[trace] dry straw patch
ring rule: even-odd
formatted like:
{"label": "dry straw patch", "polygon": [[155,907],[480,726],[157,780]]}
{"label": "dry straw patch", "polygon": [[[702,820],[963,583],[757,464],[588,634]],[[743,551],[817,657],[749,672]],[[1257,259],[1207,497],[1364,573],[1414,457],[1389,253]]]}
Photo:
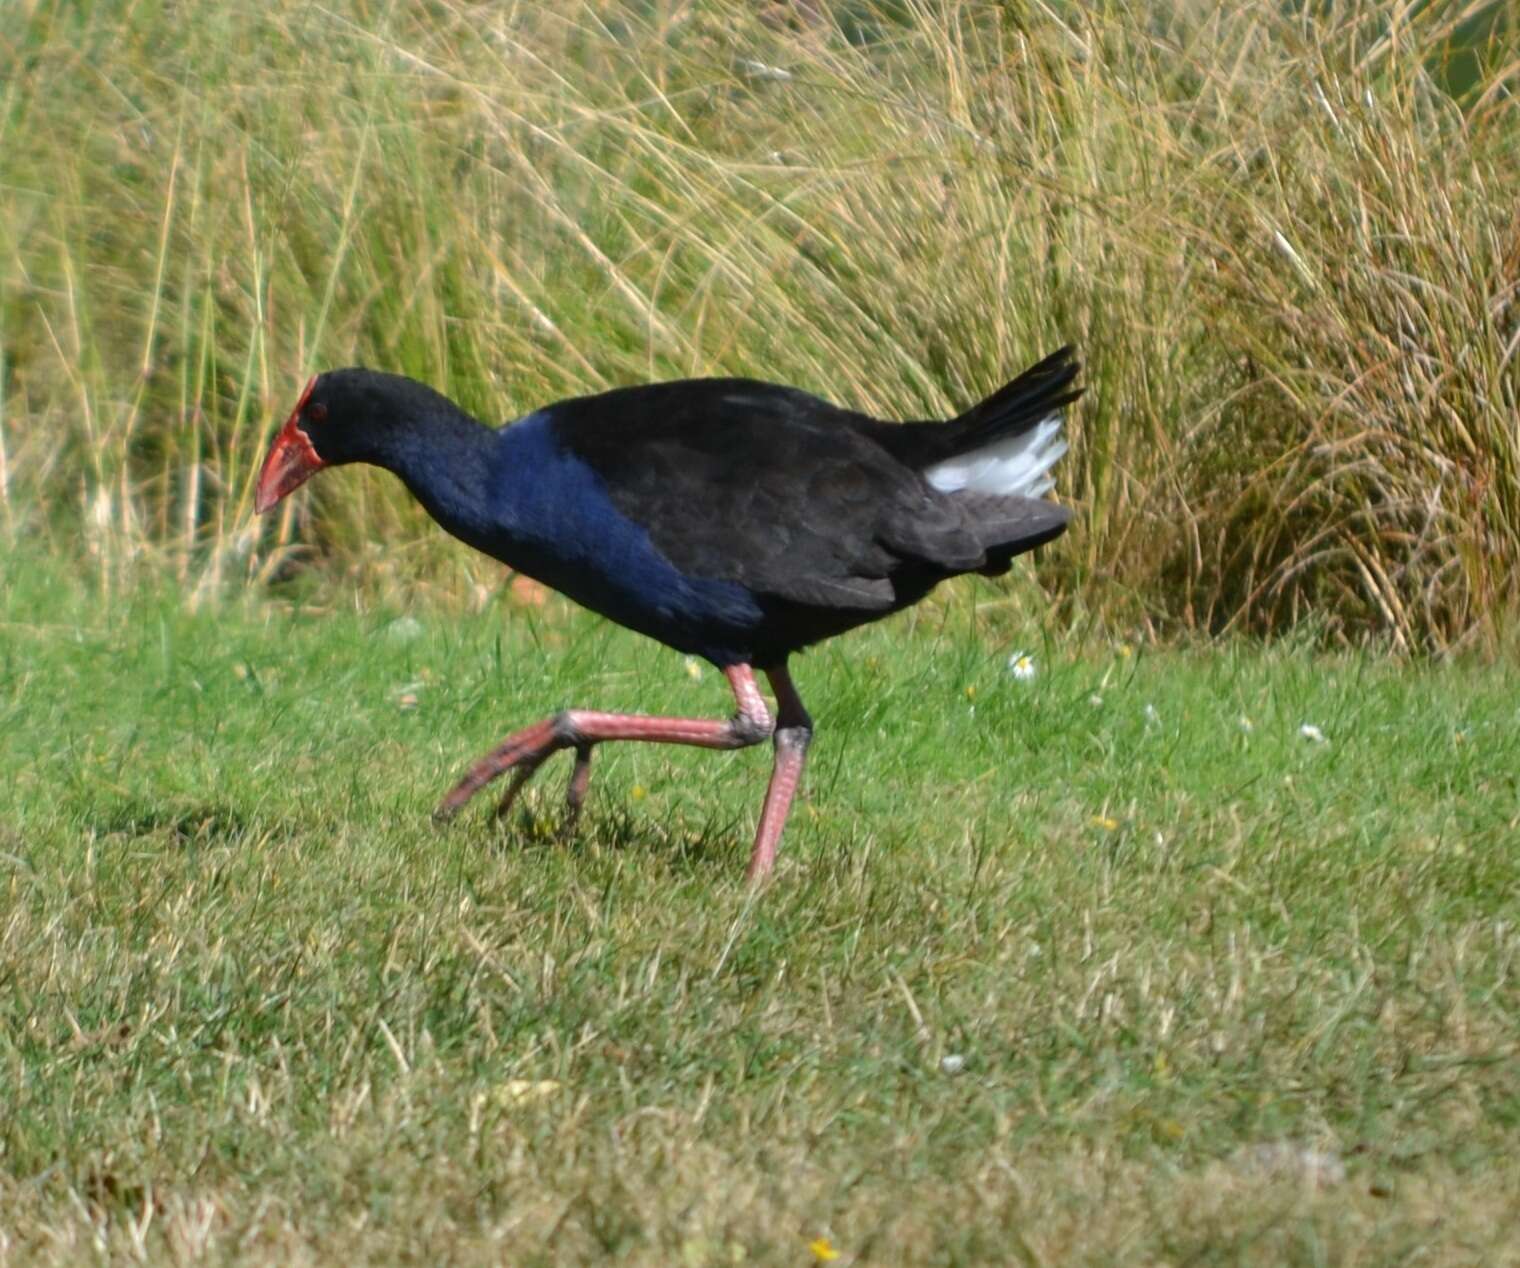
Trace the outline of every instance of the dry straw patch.
{"label": "dry straw patch", "polygon": [[668,374],[745,373],[786,380],[891,416],[940,414],[963,405],[1060,340],[1082,345],[1091,386],[1060,492],[1083,508],[1083,530],[1053,552],[1044,582],[1078,609],[1159,627],[1280,629],[1311,614],[1328,634],[1427,648],[1495,642],[1517,557],[1517,198],[1511,6],[1341,5],[1316,18],[1268,5],[1145,8],[934,4],[500,6],[454,2],[422,6],[225,5],[168,26],[153,7],[27,7],[12,25],[0,132],[3,528],[84,543],[108,587],[134,559],[170,566],[199,594],[313,554],[373,582],[465,590],[487,566],[440,545],[389,482],[375,478],[266,527],[250,520],[250,484],[261,441],[312,368],[359,360],[423,376],[489,417],[508,417],[557,395]]}

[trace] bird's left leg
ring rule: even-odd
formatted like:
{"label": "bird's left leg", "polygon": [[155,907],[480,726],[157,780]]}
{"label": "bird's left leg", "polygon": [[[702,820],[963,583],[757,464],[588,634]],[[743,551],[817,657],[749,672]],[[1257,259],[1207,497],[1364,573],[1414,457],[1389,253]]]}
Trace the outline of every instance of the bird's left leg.
{"label": "bird's left leg", "polygon": [[727,720],[657,717],[568,710],[511,735],[477,763],[447,795],[433,816],[440,821],[450,819],[481,787],[509,771],[516,772],[504,802],[507,806],[541,764],[552,754],[564,748],[575,748],[578,758],[566,799],[573,813],[584,797],[590,774],[590,748],[608,739],[676,743],[714,749],[734,749],[756,744],[772,734],[773,723],[749,664],[728,666],[724,671],[736,698],[737,712]]}

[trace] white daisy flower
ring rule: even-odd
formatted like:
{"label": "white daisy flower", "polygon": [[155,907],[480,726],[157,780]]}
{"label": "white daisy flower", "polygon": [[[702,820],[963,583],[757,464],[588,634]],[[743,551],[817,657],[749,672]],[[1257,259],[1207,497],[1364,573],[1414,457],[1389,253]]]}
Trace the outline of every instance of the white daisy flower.
{"label": "white daisy flower", "polygon": [[1037,672],[1035,662],[1030,655],[1022,651],[1017,651],[1010,656],[1007,663],[1008,668],[1015,679],[1023,681],[1033,680]]}

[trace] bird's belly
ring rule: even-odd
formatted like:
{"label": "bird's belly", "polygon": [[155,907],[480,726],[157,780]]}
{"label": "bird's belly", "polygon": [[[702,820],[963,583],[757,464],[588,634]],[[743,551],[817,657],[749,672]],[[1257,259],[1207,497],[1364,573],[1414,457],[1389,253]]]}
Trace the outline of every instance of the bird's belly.
{"label": "bird's belly", "polygon": [[544,536],[536,534],[509,541],[469,542],[513,568],[546,585],[592,611],[682,652],[700,655],[721,666],[751,660],[766,617],[757,597],[739,582],[685,576],[664,558],[640,530],[610,533],[603,531],[586,533],[561,531]]}
{"label": "bird's belly", "polygon": [[626,568],[562,568],[547,560],[540,573],[529,567],[524,570],[583,606],[683,652],[701,655],[721,665],[750,659],[754,637],[763,620],[763,613],[751,592],[735,583],[683,576],[665,561],[625,560]]}

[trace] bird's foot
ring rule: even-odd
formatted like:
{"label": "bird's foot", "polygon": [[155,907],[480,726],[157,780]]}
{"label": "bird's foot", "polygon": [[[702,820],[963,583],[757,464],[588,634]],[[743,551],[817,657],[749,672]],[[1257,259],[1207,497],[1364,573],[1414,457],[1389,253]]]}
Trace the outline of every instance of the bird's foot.
{"label": "bird's foot", "polygon": [[561,714],[515,733],[477,762],[447,794],[434,812],[434,822],[447,823],[484,786],[502,774],[514,769],[517,773],[497,812],[497,818],[506,813],[517,793],[548,756],[559,749],[576,744],[576,737],[564,734],[566,714]]}

